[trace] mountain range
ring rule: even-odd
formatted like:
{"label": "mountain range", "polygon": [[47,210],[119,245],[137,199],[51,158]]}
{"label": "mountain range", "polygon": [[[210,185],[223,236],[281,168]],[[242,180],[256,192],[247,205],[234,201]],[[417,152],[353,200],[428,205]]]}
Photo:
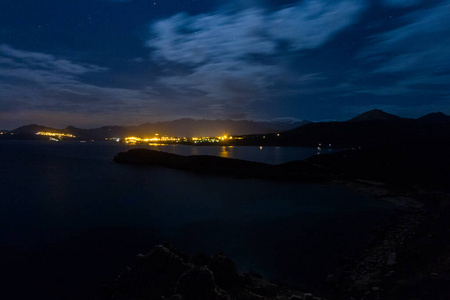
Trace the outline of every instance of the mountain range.
{"label": "mountain range", "polygon": [[[234,135],[246,137],[241,140],[230,141],[230,144],[239,145],[307,146],[342,147],[374,146],[384,144],[414,144],[421,143],[450,144],[450,116],[439,112],[431,113],[416,119],[403,118],[375,109],[359,115],[349,120],[340,122],[264,122],[221,120],[205,120],[183,119],[168,122],[146,123],[136,126],[107,126],[91,129],[82,129],[71,126],[62,129],[58,129],[37,125],[28,125],[20,127],[12,131],[13,137],[22,139],[37,138],[35,132],[46,131],[74,134],[79,139],[88,139],[123,138],[127,136],[153,137],[155,134],[182,137]],[[3,138],[11,138],[11,135],[2,135]]]}
{"label": "mountain range", "polygon": [[391,114],[390,114],[378,109],[375,109],[368,111],[357,116],[347,121],[352,122],[364,121],[379,120],[397,120],[402,119],[401,117]]}
{"label": "mountain range", "polygon": [[445,144],[450,144],[450,116],[440,113],[432,113],[416,119],[403,118],[386,113],[380,110],[371,110],[347,121],[339,122],[323,122],[304,124],[306,125],[278,134],[270,134],[249,136],[241,143],[258,145],[303,146],[342,147],[376,146],[390,144],[417,144],[422,143]]}

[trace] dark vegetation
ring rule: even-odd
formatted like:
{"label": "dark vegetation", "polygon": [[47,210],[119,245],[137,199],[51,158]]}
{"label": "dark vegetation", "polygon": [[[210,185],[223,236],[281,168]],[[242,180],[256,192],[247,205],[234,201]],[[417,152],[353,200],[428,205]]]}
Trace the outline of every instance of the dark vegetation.
{"label": "dark vegetation", "polygon": [[399,145],[388,145],[377,147],[348,150],[336,153],[314,156],[306,160],[290,162],[278,165],[271,165],[262,163],[204,155],[198,156],[185,156],[146,149],[132,149],[126,152],[119,153],[113,160],[118,163],[143,164],[153,166],[160,166],[206,174],[223,175],[244,178],[254,178],[270,180],[280,180],[301,181],[310,180],[314,181],[347,180],[360,179],[377,181],[398,186],[406,186],[415,185],[427,188],[447,189],[450,178],[450,146],[444,145],[415,145],[403,144]]}
{"label": "dark vegetation", "polygon": [[373,180],[389,184],[407,186],[415,185],[429,188],[446,189],[450,179],[450,145],[424,144],[402,144],[394,145],[392,144],[381,146],[350,150],[324,155],[313,156],[306,161],[322,166],[337,174],[340,174],[347,179],[360,179]]}
{"label": "dark vegetation", "polygon": [[117,163],[141,164],[152,166],[160,166],[206,174],[223,175],[241,178],[254,178],[272,180],[316,180],[318,181],[329,180],[333,177],[328,171],[307,161],[299,161],[275,166],[263,163],[254,162],[236,159],[230,159],[213,156],[201,155],[185,156],[146,149],[132,149],[128,151],[119,153],[113,160]]}

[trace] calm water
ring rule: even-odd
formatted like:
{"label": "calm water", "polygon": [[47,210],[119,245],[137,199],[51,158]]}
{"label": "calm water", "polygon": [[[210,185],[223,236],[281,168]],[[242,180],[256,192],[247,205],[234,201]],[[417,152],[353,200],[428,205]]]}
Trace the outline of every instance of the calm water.
{"label": "calm water", "polygon": [[[148,252],[156,243],[168,242],[189,253],[203,252],[209,254],[224,252],[236,261],[241,270],[253,270],[267,277],[300,285],[323,279],[337,264],[343,256],[353,253],[362,247],[371,228],[383,219],[390,206],[350,191],[327,185],[300,184],[205,176],[168,169],[112,164],[113,155],[130,147],[112,143],[61,143],[22,141],[2,141],[0,145],[0,242],[2,273],[0,299],[97,299],[100,284],[111,282],[124,266],[133,263],[136,254]],[[221,155],[222,151],[233,157],[275,163],[304,158],[315,153],[316,149],[240,147],[228,149],[209,147],[166,146],[162,150],[182,154],[208,154]]]}

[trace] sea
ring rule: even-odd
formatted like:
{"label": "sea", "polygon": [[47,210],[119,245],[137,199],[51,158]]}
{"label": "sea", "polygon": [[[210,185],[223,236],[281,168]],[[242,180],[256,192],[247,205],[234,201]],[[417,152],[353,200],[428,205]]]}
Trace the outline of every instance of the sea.
{"label": "sea", "polygon": [[130,146],[114,142],[0,141],[0,263],[2,271],[0,283],[0,299],[103,299],[104,292],[125,267],[133,264],[138,254],[148,253],[155,245],[167,243],[188,254],[204,253],[208,255],[224,253],[236,262],[239,270],[256,272],[266,278],[301,287],[308,287],[322,281],[347,259],[360,252],[369,241],[372,231],[385,222],[392,205],[351,190],[330,184],[279,182],[205,175],[170,169],[113,163],[113,157],[119,152],[138,147],[158,150],[185,155],[212,155],[277,164],[306,158],[318,153],[317,148],[283,147],[223,146],[144,145]]}

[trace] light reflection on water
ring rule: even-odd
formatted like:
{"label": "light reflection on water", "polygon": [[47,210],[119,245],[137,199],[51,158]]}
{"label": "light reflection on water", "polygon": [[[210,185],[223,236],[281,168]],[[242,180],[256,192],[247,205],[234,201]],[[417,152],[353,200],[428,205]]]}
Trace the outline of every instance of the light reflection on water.
{"label": "light reflection on water", "polygon": [[219,156],[223,158],[227,158],[234,157],[233,154],[233,147],[231,146],[232,147],[226,146],[222,146],[221,153],[220,151]]}
{"label": "light reflection on water", "polygon": [[231,158],[247,160],[272,164],[279,164],[292,161],[305,159],[316,154],[329,153],[335,151],[339,151],[339,149],[326,149],[318,151],[316,147],[287,147],[265,146],[197,146],[175,145],[160,145],[156,146],[148,145],[135,146],[136,147],[146,148],[183,155],[209,155],[218,156],[226,158]]}

